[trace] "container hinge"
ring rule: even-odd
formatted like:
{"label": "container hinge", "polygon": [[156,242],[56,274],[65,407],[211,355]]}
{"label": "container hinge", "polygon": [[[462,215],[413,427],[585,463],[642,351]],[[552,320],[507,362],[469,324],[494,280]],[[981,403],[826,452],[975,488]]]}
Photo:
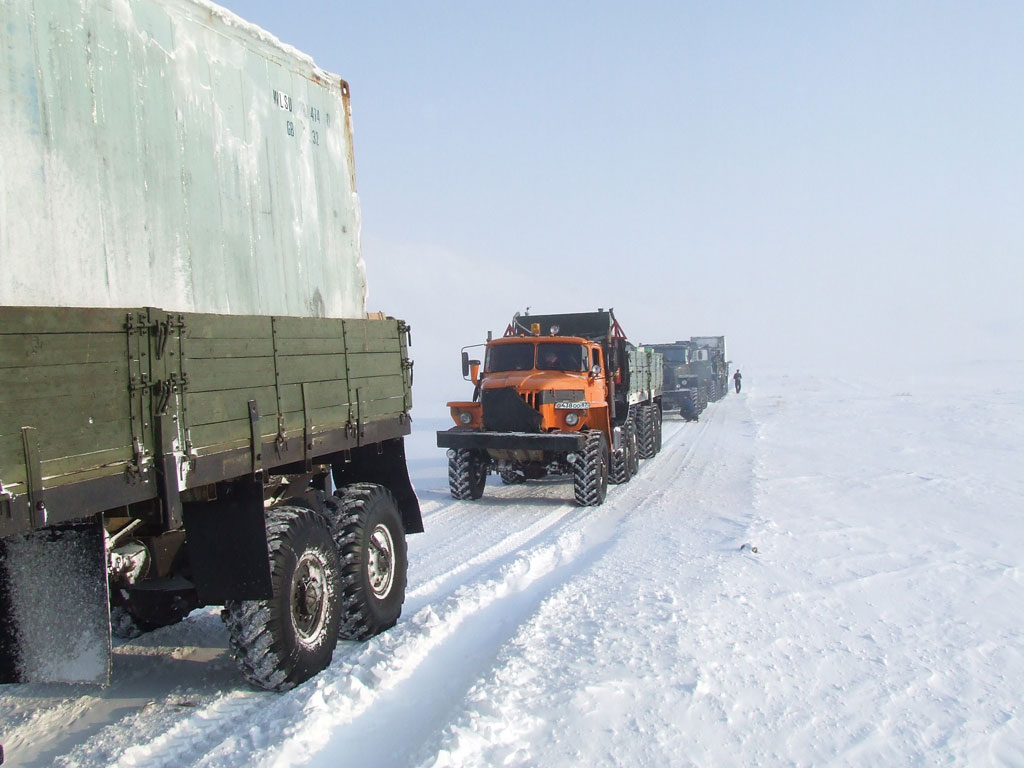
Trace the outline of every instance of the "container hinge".
{"label": "container hinge", "polygon": [[156,391],[155,412],[157,416],[162,416],[166,414],[169,408],[171,398],[176,394],[184,393],[187,389],[188,385],[188,378],[186,373],[172,373],[168,379],[154,384],[152,388]]}
{"label": "container hinge", "polygon": [[129,391],[131,395],[133,395],[147,392],[152,385],[149,379],[149,374],[145,373],[141,373],[138,378],[133,374],[131,375],[129,383]]}
{"label": "container hinge", "polygon": [[275,449],[279,458],[282,453],[287,451],[288,447],[285,432],[285,423],[284,414],[278,413],[277,433],[275,439]]}
{"label": "container hinge", "polygon": [[401,320],[398,320],[398,330],[400,334],[404,333],[406,336],[407,346],[412,347],[411,334],[411,327],[412,326]]}
{"label": "container hinge", "polygon": [[169,315],[164,319],[153,324],[152,329],[156,336],[155,359],[161,359],[166,349],[167,343],[172,333],[176,331],[179,332],[184,329],[184,316],[180,314],[176,315]]}
{"label": "container hinge", "polygon": [[138,438],[133,438],[133,462],[127,465],[125,470],[126,474],[126,481],[130,484],[134,485],[141,479],[144,472],[152,462],[152,458],[141,442]]}
{"label": "container hinge", "polygon": [[404,359],[402,362],[402,367],[404,371],[408,371],[409,377],[409,386],[412,387],[414,378],[414,361],[410,359]]}

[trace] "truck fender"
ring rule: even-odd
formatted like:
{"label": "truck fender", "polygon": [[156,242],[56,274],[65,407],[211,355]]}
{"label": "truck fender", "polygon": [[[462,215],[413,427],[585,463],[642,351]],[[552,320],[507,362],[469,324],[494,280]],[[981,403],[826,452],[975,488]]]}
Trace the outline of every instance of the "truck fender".
{"label": "truck fender", "polygon": [[403,438],[399,437],[355,448],[329,457],[332,467],[332,475],[336,487],[342,487],[359,482],[367,482],[382,485],[390,490],[395,499],[402,517],[404,529],[407,534],[423,532],[422,516],[417,497],[408,474]]}
{"label": "truck fender", "polygon": [[216,499],[212,501],[185,503],[183,507],[183,520],[186,532],[186,554],[200,602],[206,605],[221,605],[227,600],[246,600],[271,599],[273,592],[266,530],[262,476],[258,474],[232,483],[220,483]]}

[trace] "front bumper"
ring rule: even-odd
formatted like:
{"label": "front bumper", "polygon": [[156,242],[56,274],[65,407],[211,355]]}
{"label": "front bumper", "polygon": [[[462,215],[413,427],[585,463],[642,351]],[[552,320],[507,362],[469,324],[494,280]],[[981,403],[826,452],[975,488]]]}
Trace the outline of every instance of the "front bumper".
{"label": "front bumper", "polygon": [[582,450],[586,437],[584,432],[559,433],[494,432],[453,428],[448,430],[437,432],[437,445],[441,448],[494,451],[520,451],[565,453]]}
{"label": "front bumper", "polygon": [[688,399],[696,402],[697,395],[696,390],[689,389],[666,391],[662,393],[662,402],[664,410],[674,410],[679,408]]}

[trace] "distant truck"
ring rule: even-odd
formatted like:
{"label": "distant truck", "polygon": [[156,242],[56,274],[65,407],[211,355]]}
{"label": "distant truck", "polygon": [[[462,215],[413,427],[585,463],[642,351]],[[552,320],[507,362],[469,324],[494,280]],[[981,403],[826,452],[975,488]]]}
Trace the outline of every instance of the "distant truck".
{"label": "distant truck", "polygon": [[463,351],[463,376],[474,385],[473,400],[448,402],[455,427],[437,433],[437,446],[448,449],[450,492],[457,499],[480,499],[489,473],[497,472],[507,485],[551,475],[572,476],[575,501],[582,506],[600,505],[604,501],[608,483],[627,483],[638,471],[640,458],[652,458],[661,448],[661,355],[648,347],[634,347],[627,340],[611,309],[588,313],[515,315],[502,338],[487,340],[483,365]]}
{"label": "distant truck", "polygon": [[705,337],[652,345],[666,357],[663,400],[666,410],[678,410],[686,420],[696,420],[709,401],[717,401],[729,391],[729,363],[726,357],[725,336]]}
{"label": "distant truck", "polygon": [[691,346],[689,342],[681,341],[671,344],[654,344],[653,349],[662,355],[664,360],[662,404],[665,412],[678,411],[679,415],[689,421],[696,421],[707,406],[708,401],[707,390],[707,383],[696,374],[690,371],[690,358]]}
{"label": "distant truck", "polygon": [[694,372],[704,381],[708,382],[708,399],[715,402],[729,392],[729,364],[726,353],[726,341],[725,336],[696,336],[690,338],[691,352],[691,363]]}
{"label": "distant truck", "polygon": [[412,364],[408,355],[409,327],[399,319],[366,315],[348,85],[262,31],[204,0],[138,0],[114,5],[78,0],[11,0],[3,5],[0,35],[6,74],[0,85],[0,137],[6,164],[0,181],[0,682],[109,681],[111,631],[127,635],[177,622],[197,606],[222,605],[231,650],[249,682],[266,689],[287,690],[327,666],[339,638],[364,639],[396,624],[404,600],[407,564],[405,534],[422,531],[421,512],[406,469],[403,439],[410,431]]}

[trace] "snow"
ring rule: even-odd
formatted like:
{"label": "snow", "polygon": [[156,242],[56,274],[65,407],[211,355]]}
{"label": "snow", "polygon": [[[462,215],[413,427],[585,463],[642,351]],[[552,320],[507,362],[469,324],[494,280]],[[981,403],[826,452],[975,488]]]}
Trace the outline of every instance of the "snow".
{"label": "snow", "polygon": [[0,735],[9,765],[126,766],[334,766],[352,760],[363,766],[788,765],[1024,765],[1024,735],[1020,698],[1024,674],[1019,607],[1023,602],[1024,363],[986,363],[896,380],[787,374],[745,367],[744,392],[710,405],[697,424],[667,419],[664,448],[630,484],[612,488],[602,508],[575,508],[570,484],[559,480],[504,487],[494,477],[478,502],[455,502],[448,496],[444,452],[433,446],[433,431],[447,424],[423,419],[409,442],[410,467],[424,510],[426,533],[411,537],[409,587],[403,618],[394,629],[365,643],[341,643],[331,668],[285,695],[251,691],[234,670],[215,608],[195,612],[184,622],[117,646],[112,686],[11,685],[0,692]]}

